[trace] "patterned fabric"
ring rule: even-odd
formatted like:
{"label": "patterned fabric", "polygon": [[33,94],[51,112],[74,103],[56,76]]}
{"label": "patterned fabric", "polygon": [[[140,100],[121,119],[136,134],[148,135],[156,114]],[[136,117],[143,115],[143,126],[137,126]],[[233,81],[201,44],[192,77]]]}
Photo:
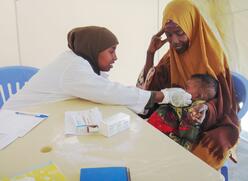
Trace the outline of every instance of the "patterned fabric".
{"label": "patterned fabric", "polygon": [[154,90],[158,91],[165,88],[171,87],[170,67],[170,63],[169,54],[167,53],[161,60],[156,67],[152,67],[148,72],[145,79],[144,78],[144,71],[142,70],[138,78],[138,80],[136,86],[143,89],[148,90]]}
{"label": "patterned fabric", "polygon": [[193,143],[196,142],[200,131],[200,125],[192,122],[188,119],[188,114],[190,111],[191,106],[182,108],[177,108],[170,104],[163,104],[152,114],[148,120],[149,123],[162,132],[178,143],[186,148],[186,149],[191,150],[192,146]]}

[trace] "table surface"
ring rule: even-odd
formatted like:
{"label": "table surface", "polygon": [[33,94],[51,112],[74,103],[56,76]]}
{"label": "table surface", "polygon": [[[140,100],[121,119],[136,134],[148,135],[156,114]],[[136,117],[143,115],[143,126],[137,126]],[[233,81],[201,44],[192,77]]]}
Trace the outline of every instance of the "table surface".
{"label": "table surface", "polygon": [[[212,181],[222,180],[220,173],[210,167],[188,151],[148,124],[148,123],[126,108],[121,106],[113,106],[94,103],[78,99],[74,99],[55,103],[51,103],[24,109],[25,111],[29,111],[49,114],[50,117],[34,128],[25,136],[16,140],[6,148],[0,151],[0,178],[4,176],[13,176],[18,173],[22,173],[28,168],[47,162],[51,161],[57,165],[59,169],[66,177],[70,181],[79,181],[80,168],[95,167],[118,166],[125,166],[130,168],[131,180],[136,181],[158,181],[162,180],[179,181],[191,180]],[[69,111],[79,111],[89,109],[97,106],[105,118],[119,112],[128,113],[131,117],[130,129],[117,134],[109,138],[103,136],[99,134],[84,136],[68,136],[64,134],[64,112]],[[52,147],[50,152],[44,153],[40,150],[45,147]]]}

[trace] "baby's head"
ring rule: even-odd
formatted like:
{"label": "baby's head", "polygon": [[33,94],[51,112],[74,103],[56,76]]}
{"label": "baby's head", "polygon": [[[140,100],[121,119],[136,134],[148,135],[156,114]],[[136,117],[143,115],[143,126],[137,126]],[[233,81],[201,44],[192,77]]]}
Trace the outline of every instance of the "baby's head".
{"label": "baby's head", "polygon": [[191,77],[186,83],[186,91],[192,95],[192,100],[197,100],[199,99],[207,101],[216,97],[217,96],[218,88],[218,82],[213,76],[206,74],[195,74],[191,76]]}

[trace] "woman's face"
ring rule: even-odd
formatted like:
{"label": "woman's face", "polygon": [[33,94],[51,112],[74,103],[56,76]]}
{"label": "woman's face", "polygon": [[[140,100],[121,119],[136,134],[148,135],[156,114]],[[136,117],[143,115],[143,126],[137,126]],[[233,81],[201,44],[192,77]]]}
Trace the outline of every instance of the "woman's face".
{"label": "woman's face", "polygon": [[108,71],[112,68],[114,63],[117,59],[116,53],[116,49],[117,45],[115,45],[111,47],[107,49],[106,49],[99,53],[98,58],[98,65],[100,70],[103,71]]}
{"label": "woman's face", "polygon": [[173,21],[169,21],[169,22],[165,24],[165,29],[164,27],[165,33],[169,42],[179,55],[185,52],[188,48],[189,44],[189,40],[187,36],[183,30],[175,23]]}

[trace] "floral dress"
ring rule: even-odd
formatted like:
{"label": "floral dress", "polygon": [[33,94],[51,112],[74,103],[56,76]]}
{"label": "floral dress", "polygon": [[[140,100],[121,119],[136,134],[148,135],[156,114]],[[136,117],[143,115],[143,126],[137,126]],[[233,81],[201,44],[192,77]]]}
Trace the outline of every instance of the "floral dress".
{"label": "floral dress", "polygon": [[184,147],[189,150],[191,150],[193,144],[197,141],[200,131],[200,124],[195,122],[190,121],[189,117],[188,116],[191,110],[192,106],[196,105],[196,101],[190,106],[184,107],[174,107],[173,105],[169,104],[164,104],[160,105],[158,109],[154,112],[152,114],[148,120],[149,123],[162,132],[178,143]]}

